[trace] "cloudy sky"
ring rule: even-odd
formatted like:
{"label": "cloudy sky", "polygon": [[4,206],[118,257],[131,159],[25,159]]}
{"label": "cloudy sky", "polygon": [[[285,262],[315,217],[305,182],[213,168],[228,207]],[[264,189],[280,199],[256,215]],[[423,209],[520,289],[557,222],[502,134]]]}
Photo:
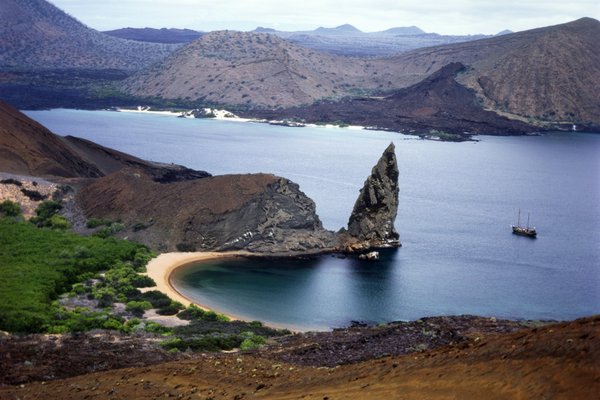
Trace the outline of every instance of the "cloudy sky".
{"label": "cloudy sky", "polygon": [[393,27],[415,25],[426,31],[444,34],[493,34],[505,29],[516,31],[566,22],[585,16],[600,19],[600,0],[370,0],[211,0],[49,0],[54,4],[89,26],[99,30],[107,30],[125,27],[166,27],[187,28],[205,31],[224,29],[251,30],[259,26],[285,30],[311,30],[320,26],[331,27],[349,23],[366,32],[377,31]]}

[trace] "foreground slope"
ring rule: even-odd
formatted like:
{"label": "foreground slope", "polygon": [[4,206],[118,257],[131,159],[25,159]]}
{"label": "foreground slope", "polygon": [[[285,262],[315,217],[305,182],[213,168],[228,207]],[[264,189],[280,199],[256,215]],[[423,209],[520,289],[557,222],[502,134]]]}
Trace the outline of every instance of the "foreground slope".
{"label": "foreground slope", "polygon": [[65,68],[108,69],[136,70],[164,58],[177,47],[170,45],[138,42],[120,39],[99,32],[86,26],[45,0],[3,0],[0,9],[0,69],[9,70],[60,69]]}
{"label": "foreground slope", "polygon": [[[596,316],[567,323],[558,324],[500,335],[484,335],[473,332],[469,341],[426,352],[383,358],[332,368],[305,367],[276,361],[277,352],[271,355],[267,351],[256,354],[223,354],[136,368],[131,368],[90,374],[67,379],[2,388],[0,394],[4,398],[34,398],[42,395],[48,398],[151,398],[166,397],[228,399],[237,398],[292,399],[304,398],[329,399],[343,398],[364,399],[385,398],[426,399],[521,399],[542,398],[565,399],[594,399],[600,391],[600,341],[600,317]],[[319,342],[305,347],[308,351],[319,347]]]}

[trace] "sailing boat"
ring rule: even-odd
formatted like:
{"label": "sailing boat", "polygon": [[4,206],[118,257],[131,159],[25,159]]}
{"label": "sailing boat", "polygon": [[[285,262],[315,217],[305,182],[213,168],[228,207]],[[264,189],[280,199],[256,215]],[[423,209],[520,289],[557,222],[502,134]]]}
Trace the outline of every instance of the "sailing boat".
{"label": "sailing boat", "polygon": [[535,238],[537,234],[535,227],[529,227],[530,216],[528,212],[528,214],[526,227],[521,226],[520,223],[520,216],[521,212],[519,208],[518,220],[517,225],[511,225],[513,234],[515,234],[530,237]]}

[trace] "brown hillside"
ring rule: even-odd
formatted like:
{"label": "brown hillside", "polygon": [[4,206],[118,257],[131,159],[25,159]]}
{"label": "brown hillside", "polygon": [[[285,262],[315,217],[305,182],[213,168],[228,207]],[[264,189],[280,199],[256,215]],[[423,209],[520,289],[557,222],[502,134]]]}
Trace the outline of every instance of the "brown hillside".
{"label": "brown hillside", "polygon": [[86,161],[65,144],[60,138],[41,125],[7,104],[0,101],[0,171],[33,176],[90,177],[102,176],[102,172],[94,165]]}
{"label": "brown hillside", "polygon": [[324,230],[315,211],[315,204],[299,190],[299,186],[286,179],[264,174],[226,175],[188,181],[160,184],[150,175],[140,169],[123,169],[117,172],[96,180],[79,190],[77,200],[87,216],[121,220],[128,227],[138,227],[127,233],[128,238],[147,245],[160,251],[175,250],[177,245],[183,244],[196,250],[235,249],[284,253],[289,252],[318,251],[331,244],[334,235]]}
{"label": "brown hillside", "polygon": [[456,78],[467,69],[460,63],[451,63],[436,71],[415,85],[395,91],[387,97],[378,97],[346,99],[337,102],[329,101],[305,107],[291,108],[280,111],[254,111],[254,115],[269,119],[276,119],[282,116],[291,119],[299,119],[315,123],[333,121],[343,121],[350,124],[375,127],[408,133],[429,134],[433,131],[438,131],[460,135],[469,134],[520,134],[540,130],[517,120],[512,120],[481,108],[473,92],[457,82]]}
{"label": "brown hillside", "polygon": [[358,87],[372,89],[382,87],[389,88],[391,84],[390,78],[364,60],[335,56],[300,47],[271,34],[225,31],[210,33],[180,49],[164,61],[128,79],[123,88],[131,94],[146,96],[157,96],[165,98],[181,98],[226,104],[278,107],[286,107],[309,103],[322,98],[337,98],[349,95]]}
{"label": "brown hillside", "polygon": [[84,25],[45,0],[2,0],[0,7],[0,68],[29,70],[42,69],[71,68],[103,69],[110,68],[128,70],[136,70],[162,59],[172,52],[178,46],[152,43],[144,43],[120,39],[99,32]]}
{"label": "brown hillside", "polygon": [[378,60],[387,68],[391,62],[397,74],[404,77],[406,85],[415,83],[442,66],[452,62],[459,62],[471,68],[459,78],[459,82],[475,90],[487,108],[520,116],[553,121],[569,121],[577,123],[600,124],[600,96],[598,90],[600,84],[600,22],[590,18],[583,18],[573,22],[464,43],[418,49],[387,60]]}
{"label": "brown hillside", "polygon": [[[268,351],[255,354],[230,354],[216,355],[137,368],[130,368],[89,374],[61,380],[0,388],[0,397],[8,399],[27,398],[68,398],[72,399],[105,398],[124,399],[128,398],[245,399],[253,398],[272,399],[393,399],[397,398],[406,399],[596,399],[600,393],[600,317],[590,318],[505,334],[486,335],[473,332],[469,341],[425,352],[383,358],[330,368],[309,367],[276,361]],[[304,347],[308,351],[319,351],[321,343],[315,338],[315,342]]]}
{"label": "brown hillside", "polygon": [[140,169],[151,175],[157,182],[167,182],[203,178],[211,175],[202,171],[195,171],[178,165],[153,163],[115,150],[104,147],[90,141],[69,136],[65,137],[55,135],[46,128],[6,103],[0,101],[0,167],[0,171],[24,175],[49,177],[50,176],[71,178],[76,177],[98,177],[106,175],[126,167],[132,167]]}
{"label": "brown hillside", "polygon": [[177,51],[163,62],[128,79],[123,88],[131,94],[195,100],[253,107],[285,108],[310,104],[317,100],[334,100],[363,93],[386,92],[414,85],[446,65],[457,62],[468,68],[456,80],[476,93],[479,104],[490,110],[530,122],[564,122],[595,126],[600,125],[600,103],[597,91],[600,82],[600,22],[590,18],[583,18],[574,22],[462,43],[418,49],[389,58],[371,60],[328,55],[300,47],[270,34],[230,32],[213,32]]}

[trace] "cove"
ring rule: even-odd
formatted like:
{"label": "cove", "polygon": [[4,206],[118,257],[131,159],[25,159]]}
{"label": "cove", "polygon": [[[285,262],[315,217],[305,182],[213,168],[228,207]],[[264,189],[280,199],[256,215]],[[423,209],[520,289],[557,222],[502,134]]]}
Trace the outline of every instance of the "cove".
{"label": "cove", "polygon": [[[395,141],[400,173],[400,203],[396,226],[404,247],[388,254],[379,264],[327,256],[305,261],[277,260],[218,261],[177,270],[172,283],[185,295],[220,311],[286,326],[321,329],[344,325],[353,320],[380,322],[448,314],[473,314],[524,319],[569,319],[600,313],[600,135],[573,133],[555,133],[537,137],[479,137],[479,143],[445,143],[418,140],[393,133],[316,128],[293,128],[250,123],[180,119],[171,117],[98,111],[54,110],[26,113],[59,134],[72,134],[148,159],[182,164],[214,173],[272,172],[292,179],[317,203],[317,210],[326,228],[336,230],[345,225],[361,185],[389,141]],[[538,233],[538,239],[521,238],[510,233],[519,209],[529,213]]]}

